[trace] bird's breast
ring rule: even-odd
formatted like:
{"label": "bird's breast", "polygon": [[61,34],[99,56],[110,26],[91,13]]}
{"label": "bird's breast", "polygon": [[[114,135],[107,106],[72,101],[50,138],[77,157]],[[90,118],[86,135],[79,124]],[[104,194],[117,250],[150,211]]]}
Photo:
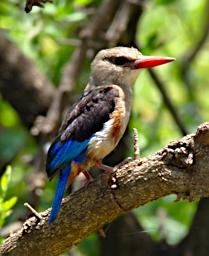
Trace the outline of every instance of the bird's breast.
{"label": "bird's breast", "polygon": [[95,133],[95,134],[90,141],[88,145],[88,157],[89,159],[100,160],[107,156],[110,152],[114,150],[122,136],[127,126],[130,114],[130,113],[126,108],[125,101],[123,95],[121,97],[116,100],[115,110],[110,114],[110,118],[108,121],[104,123],[103,128],[102,130]]}
{"label": "bird's breast", "polygon": [[111,118],[113,121],[111,134],[112,140],[114,140],[116,144],[117,142],[120,138],[121,136],[122,131],[123,133],[123,128],[125,121],[125,115],[124,111],[122,111],[118,110],[120,111],[115,111],[111,114]]}

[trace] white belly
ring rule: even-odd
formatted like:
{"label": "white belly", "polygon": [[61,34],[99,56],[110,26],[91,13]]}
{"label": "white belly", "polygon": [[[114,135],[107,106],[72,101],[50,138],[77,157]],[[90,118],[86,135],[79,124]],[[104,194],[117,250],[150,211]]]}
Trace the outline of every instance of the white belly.
{"label": "white belly", "polygon": [[124,133],[128,123],[130,115],[131,107],[131,100],[132,90],[128,89],[126,97],[122,89],[119,87],[115,85],[115,86],[118,90],[120,95],[120,97],[116,99],[115,105],[115,109],[110,115],[110,120],[107,121],[104,125],[102,130],[98,132],[97,131],[90,141],[88,145],[88,158],[94,160],[101,160],[114,150]]}
{"label": "white belly", "polygon": [[117,137],[113,136],[114,132],[114,119],[112,119],[108,121],[104,124],[104,128],[100,131],[95,133],[95,135],[90,141],[88,145],[88,155],[90,159],[100,160],[107,156],[108,154],[112,152],[117,145],[119,141],[123,135],[127,126],[129,118],[129,113],[124,113],[124,115],[121,120],[120,127],[119,125],[120,128],[117,127]]}

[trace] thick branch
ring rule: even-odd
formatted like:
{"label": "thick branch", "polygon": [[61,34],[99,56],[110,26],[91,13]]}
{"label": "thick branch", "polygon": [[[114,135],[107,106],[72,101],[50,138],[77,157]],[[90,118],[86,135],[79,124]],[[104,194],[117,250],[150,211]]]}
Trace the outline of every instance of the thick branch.
{"label": "thick branch", "polygon": [[34,217],[26,221],[20,231],[10,236],[5,242],[1,248],[0,252],[4,255],[58,255],[67,248],[75,244],[95,230],[110,222],[128,210],[135,208],[166,195],[174,193],[180,198],[187,198],[191,200],[209,196],[209,123],[205,123],[199,127],[196,133],[187,136],[178,141],[171,143],[166,147],[158,152],[147,158],[132,161],[122,166],[116,170],[112,177],[106,175],[102,175],[88,186],[69,196],[63,201],[59,219],[49,226],[46,221],[48,217],[49,211],[41,213],[43,219],[40,221]]}
{"label": "thick branch", "polygon": [[88,23],[87,27],[82,30],[80,34],[80,37],[84,39],[94,39],[94,38],[96,34],[98,38],[98,34],[106,25],[107,27],[109,23],[117,8],[120,4],[121,1],[117,0],[114,1],[110,0],[104,0],[99,8],[98,8],[96,13],[89,24]]}
{"label": "thick branch", "polygon": [[[209,212],[209,198],[205,198],[199,201],[197,212],[196,210],[196,212],[189,232],[187,236],[183,239],[178,248],[181,254],[181,255],[206,256],[208,255],[209,247],[208,239],[209,235],[209,218],[208,220]],[[200,245],[201,242],[201,247]]]}
{"label": "thick branch", "polygon": [[82,44],[77,50],[75,50],[69,61],[65,66],[61,82],[59,88],[56,92],[53,100],[51,104],[47,113],[47,116],[44,118],[39,116],[36,121],[34,126],[32,130],[32,133],[37,135],[41,132],[44,135],[52,134],[55,130],[56,131],[60,122],[61,116],[64,108],[65,108],[68,102],[69,105],[69,99],[75,86],[83,64],[83,59],[84,61],[87,49],[86,44]]}
{"label": "thick branch", "polygon": [[52,85],[45,76],[40,73],[34,63],[30,60],[23,54],[20,51],[13,43],[8,40],[2,31],[0,34],[0,91],[4,99],[9,101],[9,102],[14,108],[18,113],[24,125],[28,127],[32,125],[34,120],[37,115],[44,114],[48,108],[53,96],[54,90]]}

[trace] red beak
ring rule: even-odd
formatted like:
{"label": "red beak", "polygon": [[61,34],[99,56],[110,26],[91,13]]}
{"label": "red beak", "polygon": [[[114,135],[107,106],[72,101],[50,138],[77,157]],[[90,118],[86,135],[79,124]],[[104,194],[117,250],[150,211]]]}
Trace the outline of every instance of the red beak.
{"label": "red beak", "polygon": [[160,65],[168,63],[172,61],[175,61],[175,58],[168,57],[154,56],[142,56],[142,57],[134,62],[134,67],[137,69],[146,68],[150,68]]}

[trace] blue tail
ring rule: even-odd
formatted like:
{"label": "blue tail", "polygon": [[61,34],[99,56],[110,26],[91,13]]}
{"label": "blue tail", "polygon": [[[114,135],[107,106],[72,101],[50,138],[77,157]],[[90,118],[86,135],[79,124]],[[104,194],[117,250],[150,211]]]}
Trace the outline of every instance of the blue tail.
{"label": "blue tail", "polygon": [[65,190],[66,186],[70,173],[70,166],[68,166],[66,167],[60,171],[59,177],[57,185],[55,194],[52,205],[52,208],[48,222],[49,224],[53,222],[57,217],[57,215],[58,215],[62,200]]}

